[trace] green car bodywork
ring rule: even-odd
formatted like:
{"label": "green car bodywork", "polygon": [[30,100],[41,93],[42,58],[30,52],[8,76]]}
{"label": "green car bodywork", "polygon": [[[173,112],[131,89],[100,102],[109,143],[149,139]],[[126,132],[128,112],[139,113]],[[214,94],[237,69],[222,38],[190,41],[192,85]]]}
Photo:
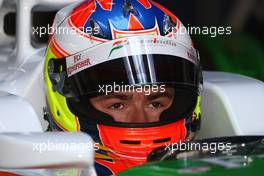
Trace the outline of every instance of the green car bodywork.
{"label": "green car bodywork", "polygon": [[[227,142],[231,144],[228,150],[222,150],[212,154],[209,150],[205,151],[201,150],[197,151],[193,150],[185,151],[181,152],[177,151],[174,153],[170,151],[164,151],[164,148],[161,148],[151,153],[156,153],[155,160],[143,165],[132,168],[121,173],[117,176],[185,176],[183,175],[193,176],[197,175],[204,176],[261,176],[262,170],[264,166],[264,137],[260,137],[256,138],[252,137],[232,137],[230,138],[216,138],[216,140],[203,140],[202,143],[206,143],[211,144],[216,142],[218,143]],[[195,142],[186,142],[189,143],[197,143]]]}
{"label": "green car bodywork", "polygon": [[[258,176],[261,175],[264,164],[264,155],[262,156],[258,156],[250,157],[249,160],[244,162],[245,158],[243,156],[231,158],[236,160],[240,163],[230,168],[227,166],[218,165],[222,162],[227,162],[228,163],[227,158],[212,158],[208,159],[209,161],[196,160],[192,160],[184,161],[185,160],[169,161],[155,162],[133,168],[123,173],[119,174],[119,176],[169,176],[186,175],[191,176],[196,175],[207,176],[205,175],[212,176],[248,176],[254,175]],[[210,163],[210,159],[213,163],[215,161],[219,161],[219,164]]]}

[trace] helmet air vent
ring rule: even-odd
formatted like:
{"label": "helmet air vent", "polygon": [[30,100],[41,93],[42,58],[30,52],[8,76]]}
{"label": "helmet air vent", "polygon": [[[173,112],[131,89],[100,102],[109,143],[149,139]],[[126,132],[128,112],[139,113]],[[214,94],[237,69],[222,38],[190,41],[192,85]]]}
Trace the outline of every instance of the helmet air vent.
{"label": "helmet air vent", "polygon": [[139,141],[125,140],[120,140],[121,145],[122,144],[126,144],[135,145],[142,143]]}

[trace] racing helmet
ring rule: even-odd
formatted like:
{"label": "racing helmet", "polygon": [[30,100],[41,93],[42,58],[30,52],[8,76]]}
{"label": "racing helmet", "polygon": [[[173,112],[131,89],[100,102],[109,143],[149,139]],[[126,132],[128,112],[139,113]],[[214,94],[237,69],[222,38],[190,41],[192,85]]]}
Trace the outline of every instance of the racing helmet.
{"label": "racing helmet", "polygon": [[[126,169],[146,162],[148,154],[156,148],[164,145],[189,139],[199,129],[200,119],[200,96],[202,77],[199,55],[189,35],[182,32],[186,29],[176,16],[159,4],[153,1],[147,0],[87,0],[66,6],[57,13],[53,25],[53,32],[49,40],[46,56],[44,72],[48,107],[48,117],[50,126],[53,130],[68,131],[81,131],[91,135],[98,146],[96,153],[96,170],[103,175],[109,175],[118,173]],[[127,90],[125,86],[140,87],[148,86],[149,90],[152,86],[163,86],[167,89],[173,89],[173,100],[169,108],[163,111],[157,121],[143,122],[132,121],[126,122],[117,120],[108,113],[99,110],[90,102],[93,98],[103,96],[107,93],[112,94],[118,87],[118,91]],[[110,90],[102,89],[108,87],[112,86]]]}

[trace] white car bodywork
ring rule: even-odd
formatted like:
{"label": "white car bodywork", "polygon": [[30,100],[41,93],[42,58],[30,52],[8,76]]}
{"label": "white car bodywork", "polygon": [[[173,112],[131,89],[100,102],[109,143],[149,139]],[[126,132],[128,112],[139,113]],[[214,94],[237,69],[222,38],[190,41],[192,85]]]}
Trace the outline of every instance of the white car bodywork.
{"label": "white car bodywork", "polygon": [[198,135],[199,138],[204,138],[228,136],[247,135],[263,135],[264,133],[263,115],[264,95],[264,83],[255,79],[235,74],[220,72],[204,72],[204,83],[202,95],[201,109],[202,113],[202,120],[201,129]]}
{"label": "white car bodywork", "polygon": [[[43,109],[46,105],[43,72],[43,67],[45,55],[45,47],[39,48],[34,48],[31,43],[31,34],[32,28],[31,13],[34,8],[44,11],[57,10],[75,1],[71,0],[1,0],[0,3],[0,134],[0,172],[10,172],[30,176],[41,175],[45,176],[60,175],[74,175],[95,176],[94,161],[94,148],[87,148],[79,144],[93,144],[92,139],[87,134],[77,133],[43,133],[47,127],[47,123],[44,119]],[[16,37],[12,37],[5,34],[4,29],[4,18],[7,13],[16,11],[17,15],[16,32]],[[50,144],[57,146],[66,145],[75,146],[74,150],[53,150],[46,147],[45,151],[39,152],[34,145],[44,145],[48,146]]]}
{"label": "white car bodywork", "polygon": [[74,175],[70,173],[82,173],[83,176],[95,176],[96,174],[93,164],[94,158],[94,143],[89,135],[82,133],[73,133],[52,132],[48,133],[4,133],[0,135],[0,142],[1,146],[0,155],[0,171],[9,171],[28,176],[45,175],[45,176],[58,175]]}
{"label": "white car bodywork", "polygon": [[[30,17],[32,9],[47,11],[61,8],[72,2],[78,2],[74,0],[1,0],[0,3],[0,86],[0,131],[0,156],[0,168],[14,168],[31,167],[35,166],[36,159],[27,159],[27,166],[22,162],[10,162],[10,156],[6,154],[12,149],[6,144],[17,145],[17,150],[21,150],[21,154],[25,152],[29,156],[32,152],[26,147],[35,141],[47,139],[47,135],[37,134],[30,136],[4,134],[7,132],[44,132],[47,127],[47,123],[44,119],[43,108],[46,107],[44,82],[43,73],[43,67],[45,55],[45,47],[39,48],[34,48],[31,43],[31,34],[30,32],[32,27]],[[264,134],[263,114],[264,96],[264,83],[254,79],[243,76],[228,73],[214,72],[204,72],[204,83],[202,95],[202,123],[198,138],[203,138],[223,136],[244,135],[255,135]],[[16,9],[17,9],[17,25],[16,29],[17,33],[15,38],[5,35],[3,28],[3,19],[5,14]],[[54,154],[49,154],[49,158],[39,160],[48,165],[53,165],[69,161],[69,163],[76,164],[66,153],[58,153],[58,155]],[[72,142],[79,134],[70,134],[64,142]],[[90,166],[94,158],[89,157],[89,163],[86,157],[79,159]],[[62,136],[49,134],[48,136],[53,140],[63,138]],[[20,155],[12,155],[13,161],[20,161]],[[78,140],[92,140],[86,136],[81,136]],[[52,158],[56,158],[60,157],[55,164]],[[93,152],[87,151],[89,156],[93,156]],[[77,153],[69,153],[70,157]]]}

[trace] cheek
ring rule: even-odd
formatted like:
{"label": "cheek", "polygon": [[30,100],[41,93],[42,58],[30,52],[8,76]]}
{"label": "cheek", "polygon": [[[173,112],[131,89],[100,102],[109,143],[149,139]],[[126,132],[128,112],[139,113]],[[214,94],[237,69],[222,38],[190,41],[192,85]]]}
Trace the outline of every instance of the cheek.
{"label": "cheek", "polygon": [[120,122],[124,122],[129,112],[127,111],[129,110],[115,110],[107,109],[105,113],[106,113],[112,117],[113,117],[114,120]]}
{"label": "cheek", "polygon": [[91,101],[92,106],[96,109],[102,112],[105,112],[104,108],[103,107],[103,106],[96,102],[93,102]]}
{"label": "cheek", "polygon": [[146,108],[145,111],[149,117],[159,117],[160,115],[164,110],[165,109],[158,109]]}
{"label": "cheek", "polygon": [[93,103],[91,104],[95,107],[94,108],[102,112],[107,114],[112,117],[117,121],[123,117],[124,114],[125,116],[125,111],[123,110],[114,110],[107,108],[112,104],[106,105],[104,103],[104,105],[97,103]]}

